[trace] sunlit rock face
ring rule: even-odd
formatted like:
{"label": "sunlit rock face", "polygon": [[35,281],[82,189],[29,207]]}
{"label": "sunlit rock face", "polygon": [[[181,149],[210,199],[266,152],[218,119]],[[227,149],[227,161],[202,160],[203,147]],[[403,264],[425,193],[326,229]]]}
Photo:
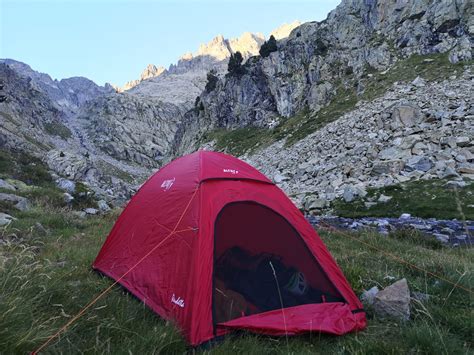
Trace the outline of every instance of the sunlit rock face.
{"label": "sunlit rock face", "polygon": [[288,118],[304,110],[318,111],[349,85],[355,85],[359,93],[364,91],[364,80],[370,72],[383,71],[399,60],[412,55],[449,52],[449,58],[452,63],[472,59],[473,4],[468,1],[447,1],[421,0],[413,2],[367,1],[344,0],[324,21],[305,23],[291,30],[289,36],[278,41],[278,50],[263,58],[258,57],[247,62],[244,75],[222,77],[215,90],[200,96],[204,109],[201,113],[211,125],[228,128],[245,125],[265,127],[279,117]]}

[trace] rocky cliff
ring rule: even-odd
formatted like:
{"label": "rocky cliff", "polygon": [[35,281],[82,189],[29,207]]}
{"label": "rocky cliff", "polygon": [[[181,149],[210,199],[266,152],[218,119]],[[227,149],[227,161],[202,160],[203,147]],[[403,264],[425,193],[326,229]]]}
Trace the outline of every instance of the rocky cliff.
{"label": "rocky cliff", "polygon": [[240,72],[223,75],[211,91],[203,91],[195,110],[185,115],[183,126],[178,129],[175,148],[178,155],[201,147],[228,151],[252,162],[273,178],[286,191],[294,195],[296,204],[307,209],[321,209],[345,194],[355,196],[366,195],[366,188],[386,186],[417,179],[450,178],[462,185],[472,180],[474,147],[472,58],[474,6],[470,1],[443,2],[423,0],[415,2],[344,1],[322,22],[305,23],[292,31],[288,38],[278,41],[277,50],[264,57],[254,57],[247,61]]}
{"label": "rocky cliff", "polygon": [[229,128],[244,125],[267,127],[276,120],[281,121],[307,109],[314,112],[318,111],[344,90],[355,88],[358,94],[365,92],[365,83],[369,74],[385,70],[401,59],[412,55],[449,52],[449,58],[452,63],[472,59],[472,36],[474,29],[473,2],[464,0],[448,1],[419,0],[414,2],[368,1],[344,0],[324,21],[306,23],[293,30],[289,37],[278,42],[278,50],[264,58],[258,57],[244,65],[245,75],[229,75],[221,79],[216,89],[201,96],[203,106],[202,115],[213,126]]}

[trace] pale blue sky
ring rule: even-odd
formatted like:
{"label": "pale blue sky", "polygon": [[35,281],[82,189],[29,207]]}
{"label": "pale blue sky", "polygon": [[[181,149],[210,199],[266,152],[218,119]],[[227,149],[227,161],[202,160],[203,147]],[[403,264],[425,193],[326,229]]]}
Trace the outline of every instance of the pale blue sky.
{"label": "pale blue sky", "polygon": [[243,31],[260,32],[266,35],[281,24],[295,20],[307,21],[324,19],[329,11],[335,8],[341,0],[243,0],[239,1],[227,0],[154,0],[0,0],[0,58],[10,58],[25,62],[38,71],[45,72],[58,79],[73,76],[85,76],[102,85],[106,82],[122,85],[129,80],[137,78],[149,62],[167,67],[185,53],[196,51],[200,43],[207,42],[220,33],[226,38],[239,36]]}

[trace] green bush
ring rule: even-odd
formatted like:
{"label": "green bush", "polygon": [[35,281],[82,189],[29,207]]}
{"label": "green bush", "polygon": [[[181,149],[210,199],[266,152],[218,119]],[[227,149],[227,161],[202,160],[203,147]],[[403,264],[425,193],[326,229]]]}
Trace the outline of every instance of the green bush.
{"label": "green bush", "polygon": [[238,51],[236,52],[231,54],[228,65],[228,71],[229,75],[234,76],[239,76],[245,74],[245,68],[242,66],[243,58],[242,54]]}
{"label": "green bush", "polygon": [[218,80],[218,78],[213,70],[211,70],[211,71],[207,73],[207,82],[205,87],[205,91],[208,93],[212,92],[216,87]]}
{"label": "green bush", "polygon": [[259,51],[261,57],[267,57],[271,54],[270,53],[274,52],[278,50],[277,45],[277,43],[275,38],[272,34],[267,42],[266,40],[262,45]]}

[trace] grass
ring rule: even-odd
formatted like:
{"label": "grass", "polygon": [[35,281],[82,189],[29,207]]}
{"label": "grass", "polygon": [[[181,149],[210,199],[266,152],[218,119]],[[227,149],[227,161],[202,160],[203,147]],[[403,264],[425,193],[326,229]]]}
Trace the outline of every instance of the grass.
{"label": "grass", "polygon": [[47,168],[41,160],[25,153],[12,151],[8,151],[4,149],[0,149],[0,178],[11,178],[23,181],[27,184],[49,187],[52,186],[53,182]]}
{"label": "grass", "polygon": [[[472,349],[472,298],[466,292],[414,269],[410,269],[386,256],[380,249],[390,252],[424,269],[437,273],[466,287],[472,287],[472,273],[474,261],[471,249],[453,249],[418,243],[416,238],[404,238],[401,234],[384,237],[368,233],[354,234],[349,237],[333,233],[322,232],[321,236],[357,294],[373,286],[384,287],[392,283],[391,278],[407,278],[411,290],[430,294],[430,300],[424,303],[412,302],[412,320],[405,323],[379,319],[368,307],[369,327],[362,332],[341,337],[324,336],[316,333],[298,337],[290,337],[287,348],[285,338],[276,338],[243,333],[230,336],[221,344],[206,351],[213,354],[284,353],[301,354],[308,353],[366,354],[393,353],[469,353]],[[0,299],[0,347],[4,353],[24,353],[35,349],[76,314],[92,299],[111,284],[111,280],[93,272],[90,266],[118,215],[118,211],[106,216],[93,216],[86,219],[79,219],[66,209],[45,204],[35,206],[32,210],[15,214],[18,219],[0,233],[0,281],[2,292]],[[186,343],[172,324],[161,319],[117,285],[46,349],[47,353],[159,353],[182,354],[188,350]],[[40,235],[35,228],[37,221],[45,227],[47,234]],[[371,244],[374,249],[360,242]]]}
{"label": "grass", "polygon": [[226,151],[233,154],[240,155],[251,152],[277,141],[285,139],[285,145],[290,146],[355,108],[356,103],[361,100],[369,101],[381,96],[396,82],[412,82],[418,75],[428,81],[438,81],[447,79],[453,75],[461,75],[465,68],[474,64],[473,60],[454,64],[449,62],[448,53],[438,53],[427,55],[415,55],[398,61],[388,70],[384,72],[379,72],[368,66],[362,79],[365,89],[362,94],[357,95],[355,87],[356,80],[351,73],[335,82],[336,94],[327,106],[316,112],[305,109],[290,118],[280,118],[280,123],[273,129],[250,127],[241,128],[233,130],[217,129],[202,137],[203,141],[215,140],[217,149]]}
{"label": "grass", "polygon": [[48,123],[44,123],[44,128],[47,133],[54,136],[58,136],[66,140],[72,137],[72,133],[68,127],[63,124],[59,122],[46,122]]}
{"label": "grass", "polygon": [[[364,199],[359,198],[351,202],[346,202],[341,198],[334,201],[332,206],[334,215],[353,218],[370,216],[375,217],[398,217],[403,213],[409,213],[414,216],[425,218],[452,219],[466,220],[474,220],[474,207],[468,207],[474,205],[474,184],[470,184],[465,187],[454,190],[446,187],[447,180],[433,179],[435,180],[419,180],[385,187],[376,189],[372,188],[367,190],[368,194]],[[371,207],[365,207],[364,202],[371,199],[375,200],[382,194],[393,198],[385,203],[379,203]]]}

